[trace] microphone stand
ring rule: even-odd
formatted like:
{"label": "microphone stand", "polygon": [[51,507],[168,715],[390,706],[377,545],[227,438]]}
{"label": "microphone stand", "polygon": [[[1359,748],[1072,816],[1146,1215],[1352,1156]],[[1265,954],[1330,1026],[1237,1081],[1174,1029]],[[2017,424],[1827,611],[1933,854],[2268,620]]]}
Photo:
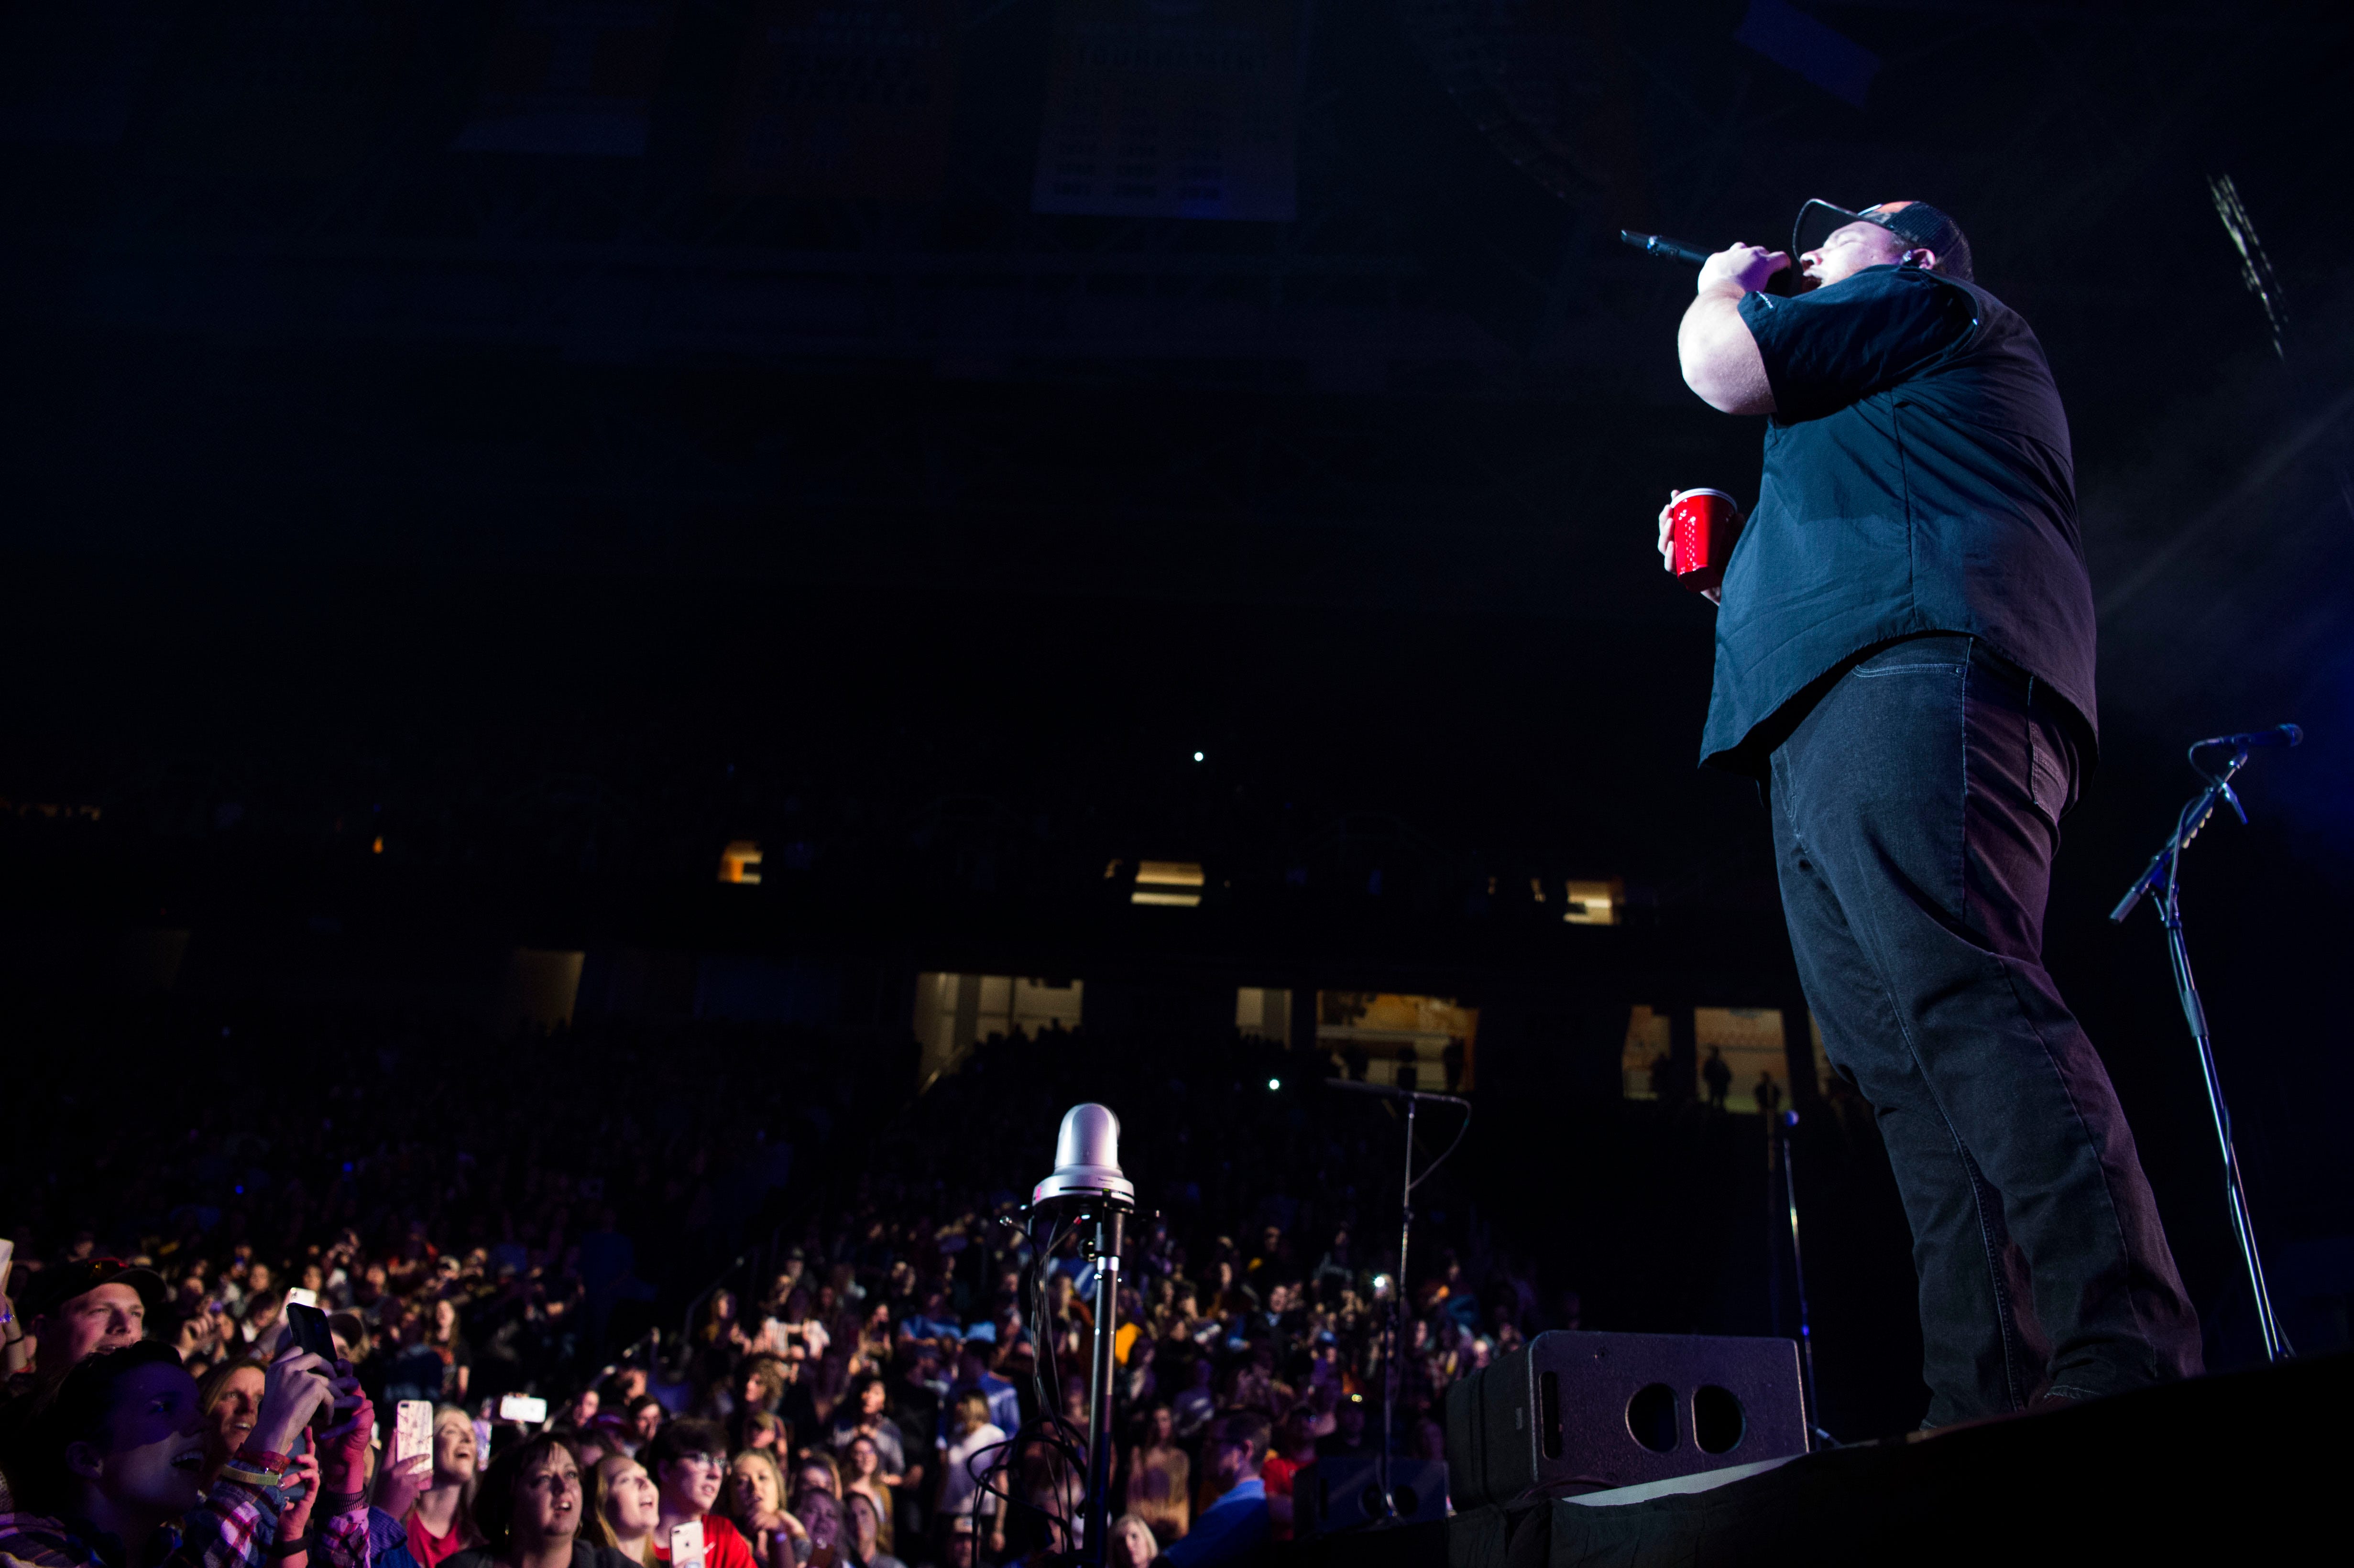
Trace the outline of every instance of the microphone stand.
{"label": "microphone stand", "polygon": [[2267,1287],[2232,1134],[2230,1118],[2214,1059],[2207,1020],[2190,967],[2179,905],[2179,869],[2182,850],[2204,826],[2220,802],[2228,802],[2244,825],[2248,817],[2230,781],[2249,760],[2249,748],[2239,745],[2220,774],[2210,773],[2197,762],[2203,742],[2191,747],[2191,764],[2208,780],[2208,787],[2183,809],[2167,844],[2162,846],[2111,913],[2112,922],[2123,922],[2145,895],[2156,895],[2179,1001],[2197,1048],[2211,1114],[2221,1151],[2228,1207],[2250,1282],[2267,1361],[2279,1361],[2294,1354],[2279,1326]]}
{"label": "microphone stand", "polygon": [[[1384,1324],[1383,1396],[1383,1443],[1376,1460],[1376,1479],[1385,1523],[1400,1520],[1391,1484],[1391,1463],[1395,1398],[1402,1380],[1396,1356],[1402,1343],[1407,1301],[1407,1270],[1413,1214],[1412,1194],[1458,1146],[1469,1124],[1472,1102],[1459,1096],[1409,1090],[1343,1078],[1327,1078],[1328,1087],[1405,1101],[1406,1131],[1402,1184],[1401,1242],[1391,1310]],[[1455,1141],[1417,1177],[1414,1172],[1414,1129],[1418,1105],[1425,1100],[1458,1106],[1465,1117]]]}
{"label": "microphone stand", "polygon": [[1124,1212],[1108,1202],[1096,1209],[1087,1249],[1096,1265],[1094,1331],[1092,1342],[1088,1421],[1090,1461],[1083,1537],[1079,1546],[1079,1561],[1090,1568],[1106,1568],[1109,1529],[1109,1491],[1112,1471],[1112,1427],[1116,1338]]}
{"label": "microphone stand", "polygon": [[1398,1519],[1391,1480],[1394,1403],[1402,1379],[1395,1356],[1404,1338],[1405,1315],[1408,1298],[1408,1257],[1413,1213],[1412,1195],[1416,1183],[1413,1176],[1414,1132],[1418,1098],[1410,1095],[1405,1103],[1405,1128],[1400,1251],[1384,1348],[1383,1397],[1383,1443],[1377,1460],[1377,1480],[1385,1521]]}
{"label": "microphone stand", "polygon": [[[1799,1215],[1790,1139],[1799,1118],[1795,1108],[1768,1116],[1769,1167],[1778,1159],[1787,1212],[1802,1362],[1802,1388],[1809,1449],[1836,1446],[1838,1443],[1822,1425],[1816,1381],[1808,1303],[1804,1277],[1800,1241]],[[1776,1328],[1779,1330],[1778,1305]]]}

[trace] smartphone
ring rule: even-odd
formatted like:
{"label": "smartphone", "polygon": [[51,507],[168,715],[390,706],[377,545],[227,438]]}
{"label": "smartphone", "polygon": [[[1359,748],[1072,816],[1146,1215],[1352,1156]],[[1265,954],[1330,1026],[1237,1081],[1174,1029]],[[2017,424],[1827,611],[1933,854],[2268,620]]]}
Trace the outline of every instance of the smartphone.
{"label": "smartphone", "polygon": [[393,1461],[395,1465],[404,1465],[419,1457],[430,1456],[433,1445],[433,1405],[429,1400],[400,1400],[397,1406]]}
{"label": "smartphone", "polygon": [[319,1303],[316,1294],[305,1288],[296,1287],[288,1288],[284,1294],[284,1301],[290,1308],[297,1304],[318,1308]]}
{"label": "smartphone", "polygon": [[320,1374],[331,1376],[336,1352],[326,1314],[315,1305],[315,1298],[310,1302],[295,1301],[293,1296],[311,1294],[289,1290],[285,1317],[292,1339],[299,1350],[318,1355],[328,1363],[328,1370]]}
{"label": "smartphone", "polygon": [[501,1396],[498,1413],[498,1419],[533,1426],[544,1424],[547,1418],[547,1402],[542,1397],[509,1393]]}
{"label": "smartphone", "polygon": [[[315,1306],[291,1301],[284,1308],[285,1330],[296,1350],[319,1355],[327,1365],[314,1370],[315,1375],[333,1380],[337,1357],[326,1315]],[[349,1407],[342,1401],[330,1401],[315,1410],[308,1425],[311,1430],[320,1430],[333,1425]]]}
{"label": "smartphone", "polygon": [[13,1264],[13,1240],[0,1237],[0,1298],[6,1295],[8,1280]]}
{"label": "smartphone", "polygon": [[701,1568],[705,1558],[704,1531],[701,1520],[688,1520],[674,1526],[671,1532],[670,1546],[672,1568]]}

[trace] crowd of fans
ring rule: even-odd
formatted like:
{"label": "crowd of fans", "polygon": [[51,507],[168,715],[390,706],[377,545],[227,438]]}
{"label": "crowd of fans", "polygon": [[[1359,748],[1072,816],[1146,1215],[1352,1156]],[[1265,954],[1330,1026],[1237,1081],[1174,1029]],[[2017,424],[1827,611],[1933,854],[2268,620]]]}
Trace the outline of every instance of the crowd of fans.
{"label": "crowd of fans", "polygon": [[[610,1026],[493,1042],[461,1025],[233,1022],[158,1014],[143,1022],[159,1073],[107,1076],[63,1022],[26,1078],[55,1110],[6,1153],[11,1239],[0,1458],[16,1510],[0,1524],[0,1554],[36,1568],[144,1568],[164,1559],[325,1568],[601,1568],[908,1565],[1015,1562],[1069,1548],[1079,1508],[1089,1364],[1098,1331],[1111,1335],[1114,1372],[1113,1562],[1234,1562],[1293,1531],[1292,1478],[1317,1457],[1372,1456],[1383,1440],[1384,1368],[1394,1365],[1394,1452],[1438,1458],[1444,1388],[1541,1326],[1534,1289],[1432,1185],[1402,1316],[1385,1250],[1401,1133],[1378,1105],[1316,1091],[1327,1060],[1251,1038],[1113,1044],[1077,1032],[993,1042],[917,1097],[910,1046],[833,1032]],[[1122,1160],[1142,1193],[1110,1322],[1094,1320],[1095,1266],[1077,1236],[1022,1211],[1066,1107],[1086,1097],[1126,1113]],[[291,1302],[325,1312],[341,1368],[297,1353],[286,1324]],[[396,1456],[399,1411],[429,1409],[429,1454]]]}

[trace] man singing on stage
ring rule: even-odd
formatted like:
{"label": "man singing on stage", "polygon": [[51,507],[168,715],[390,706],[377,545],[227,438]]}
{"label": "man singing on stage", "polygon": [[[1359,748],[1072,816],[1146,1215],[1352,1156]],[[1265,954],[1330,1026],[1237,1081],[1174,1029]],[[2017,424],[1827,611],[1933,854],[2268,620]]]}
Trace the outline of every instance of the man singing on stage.
{"label": "man singing on stage", "polygon": [[1763,291],[1791,257],[1741,243],[1708,259],[1678,337],[1686,383],[1720,412],[1768,415],[1761,494],[1723,575],[1703,761],[1765,780],[1785,911],[1803,983],[1832,1065],[1874,1106],[1914,1234],[1931,1427],[2197,1374],[2200,1336],[2119,1103],[2097,1054],[2041,964],[2041,927],[2060,826],[2095,754],[2094,612],[2078,535],[2069,429],[2042,349],[2023,319],[1973,282],[1969,244],[1952,218],[1920,202],[1889,202],[1857,213],[1810,201],[1792,241],[1810,291],[1783,298]]}

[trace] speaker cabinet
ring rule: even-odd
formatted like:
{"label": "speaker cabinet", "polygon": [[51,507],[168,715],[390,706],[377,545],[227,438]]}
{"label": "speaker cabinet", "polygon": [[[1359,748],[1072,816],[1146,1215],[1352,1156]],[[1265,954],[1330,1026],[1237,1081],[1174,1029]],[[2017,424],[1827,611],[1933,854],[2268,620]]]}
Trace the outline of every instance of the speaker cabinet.
{"label": "speaker cabinet", "polygon": [[[1383,1517],[1376,1457],[1370,1456],[1319,1458],[1294,1475],[1295,1534],[1303,1539],[1365,1525]],[[1391,1489],[1401,1518],[1411,1523],[1447,1518],[1448,1468],[1435,1461],[1393,1457],[1390,1467]]]}
{"label": "speaker cabinet", "polygon": [[1777,1338],[1548,1332],[1448,1389],[1446,1405],[1447,1452],[1457,1509],[1511,1501],[1539,1492],[1558,1496],[1631,1485],[1807,1452],[1808,1441],[1797,1344]]}

